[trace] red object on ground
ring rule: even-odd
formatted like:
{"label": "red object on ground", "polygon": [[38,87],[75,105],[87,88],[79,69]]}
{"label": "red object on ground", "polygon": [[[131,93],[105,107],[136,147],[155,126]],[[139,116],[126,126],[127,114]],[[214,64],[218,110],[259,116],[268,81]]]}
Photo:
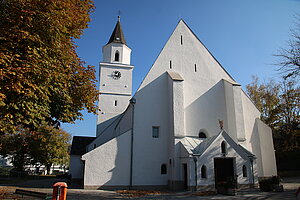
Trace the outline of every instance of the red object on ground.
{"label": "red object on ground", "polygon": [[67,183],[63,182],[58,182],[53,185],[53,191],[52,200],[66,200],[67,190]]}
{"label": "red object on ground", "polygon": [[296,192],[296,200],[300,200],[300,186]]}

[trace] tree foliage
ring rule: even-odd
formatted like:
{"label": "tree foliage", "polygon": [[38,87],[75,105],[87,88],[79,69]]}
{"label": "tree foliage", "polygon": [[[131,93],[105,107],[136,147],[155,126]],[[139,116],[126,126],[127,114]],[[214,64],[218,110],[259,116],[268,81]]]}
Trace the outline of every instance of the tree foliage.
{"label": "tree foliage", "polygon": [[251,83],[246,86],[247,92],[247,93],[261,112],[261,119],[267,124],[272,127],[275,127],[279,120],[279,108],[280,100],[279,95],[280,89],[280,85],[273,80],[267,83],[264,83],[260,84],[259,82],[259,78],[253,75],[253,79],[252,83]]}
{"label": "tree foliage", "polygon": [[68,149],[70,145],[70,135],[66,132],[61,129],[57,129],[49,126],[44,126],[39,128],[39,131],[34,133],[31,140],[29,141],[31,161],[32,164],[36,164],[38,163],[46,166],[48,174],[50,172],[50,168],[53,164],[57,164],[68,165],[69,159],[69,154]]}
{"label": "tree foliage", "polygon": [[300,88],[294,79],[289,78],[285,78],[281,83],[277,83],[273,80],[266,83],[260,83],[258,78],[254,76],[252,84],[247,85],[247,92],[257,106],[262,111],[261,119],[272,128],[274,143],[276,151],[277,159],[280,168],[286,169],[300,162],[300,116],[299,118],[300,110]]}
{"label": "tree foliage", "polygon": [[49,126],[40,126],[36,131],[32,131],[27,128],[21,128],[19,127],[16,133],[3,135],[0,138],[0,154],[5,156],[8,155],[12,157],[12,162],[15,168],[19,171],[24,171],[25,165],[45,165],[49,170],[52,164],[56,164],[67,165],[69,158],[68,150],[70,143],[70,135],[66,132],[61,129],[59,129]]}
{"label": "tree foliage", "polygon": [[2,0],[0,3],[0,133],[11,133],[16,132],[19,126],[33,130],[37,129],[40,125],[46,123],[51,126],[56,122],[73,122],[78,119],[82,118],[81,111],[86,108],[89,112],[96,112],[95,102],[97,99],[97,90],[95,84],[95,69],[91,66],[84,67],[84,61],[81,61],[76,52],[76,46],[73,39],[79,39],[90,20],[89,16],[94,7],[92,0]]}

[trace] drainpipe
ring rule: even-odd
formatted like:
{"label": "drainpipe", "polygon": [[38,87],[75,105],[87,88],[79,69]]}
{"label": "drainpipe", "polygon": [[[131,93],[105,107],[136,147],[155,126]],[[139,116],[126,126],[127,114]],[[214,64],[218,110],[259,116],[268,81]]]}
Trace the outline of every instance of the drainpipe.
{"label": "drainpipe", "polygon": [[252,187],[254,187],[255,183],[254,176],[254,172],[253,163],[254,157],[251,156],[250,158],[249,156],[251,165],[252,177]]}
{"label": "drainpipe", "polygon": [[132,187],[133,177],[133,148],[134,132],[134,106],[136,102],[136,99],[135,98],[131,98],[130,101],[131,106],[132,104],[132,120],[131,137],[131,142],[130,159],[130,180],[129,189],[133,188]]}
{"label": "drainpipe", "polygon": [[195,190],[197,190],[197,158],[195,155],[193,158],[195,165]]}

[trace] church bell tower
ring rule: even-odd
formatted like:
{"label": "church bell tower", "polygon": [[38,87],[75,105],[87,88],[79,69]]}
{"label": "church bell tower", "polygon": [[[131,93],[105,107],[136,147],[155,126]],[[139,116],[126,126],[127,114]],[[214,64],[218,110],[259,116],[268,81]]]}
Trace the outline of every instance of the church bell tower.
{"label": "church bell tower", "polygon": [[132,95],[132,71],[134,67],[130,63],[131,49],[127,46],[125,38],[122,30],[119,16],[117,23],[107,44],[102,48],[103,60],[100,64],[100,71],[99,106],[97,126],[97,137],[101,132],[107,125],[110,119],[112,119],[123,112],[124,112],[128,105]]}

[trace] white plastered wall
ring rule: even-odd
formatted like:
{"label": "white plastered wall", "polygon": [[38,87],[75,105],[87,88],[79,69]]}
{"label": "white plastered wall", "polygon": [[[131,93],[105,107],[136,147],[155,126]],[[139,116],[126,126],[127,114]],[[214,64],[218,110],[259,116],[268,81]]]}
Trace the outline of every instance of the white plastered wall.
{"label": "white plastered wall", "polygon": [[69,174],[71,174],[73,179],[82,179],[83,177],[83,170],[84,166],[80,155],[70,155],[70,165]]}
{"label": "white plastered wall", "polygon": [[277,174],[276,162],[275,157],[275,152],[273,143],[272,132],[271,128],[265,124],[259,119],[257,117],[256,121],[258,132],[260,148],[260,154],[261,152],[260,159],[257,160],[263,164],[261,164],[262,168],[259,171],[259,176],[261,177],[265,177],[276,176]]}
{"label": "white plastered wall", "polygon": [[[207,129],[211,136],[218,133],[218,119],[222,120],[226,120],[225,101],[224,92],[221,91],[223,86],[220,82],[223,78],[234,82],[234,81],[202,44],[186,25],[183,21],[180,21],[152,67],[139,88],[137,93],[168,70],[179,73],[183,77],[184,81],[183,89],[184,93],[184,99],[185,119],[186,123],[185,130],[185,134],[191,136],[197,136],[200,129]],[[198,113],[194,113],[196,109]],[[171,70],[170,67],[170,60],[171,62]]]}
{"label": "white plastered wall", "polygon": [[[136,100],[134,116],[134,132],[133,161],[133,186],[152,185],[162,186],[162,185],[166,186],[168,184],[169,164],[168,158],[169,154],[168,149],[170,132],[169,131],[169,122],[168,111],[169,107],[168,102],[168,84],[167,73],[162,74],[150,83],[138,91],[134,97]],[[152,126],[159,127],[159,138],[152,138]],[[166,163],[168,175],[161,174],[161,165]]]}
{"label": "white plastered wall", "polygon": [[109,186],[125,186],[129,185],[130,179],[130,157],[131,131],[127,132],[113,139],[91,151],[83,155],[82,158],[85,162],[84,185],[86,187]]}
{"label": "white plastered wall", "polygon": [[[130,63],[131,49],[124,44],[116,43],[109,43],[102,48],[103,58],[103,62],[110,63],[121,63],[125,64],[130,65]],[[119,61],[115,61],[115,54],[117,50],[119,53]]]}

